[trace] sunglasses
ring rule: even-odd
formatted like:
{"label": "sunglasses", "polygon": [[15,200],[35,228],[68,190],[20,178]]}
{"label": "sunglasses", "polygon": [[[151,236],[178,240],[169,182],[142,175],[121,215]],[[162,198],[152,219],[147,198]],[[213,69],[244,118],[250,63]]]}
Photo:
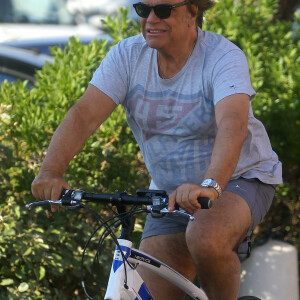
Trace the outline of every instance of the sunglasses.
{"label": "sunglasses", "polygon": [[153,6],[150,6],[145,4],[141,2],[134,4],[133,5],[139,17],[144,18],[148,18],[152,9],[153,9],[156,16],[161,19],[165,19],[170,17],[172,9],[182,6],[183,6],[189,3],[189,1],[184,1],[173,5],[169,4],[161,4]]}

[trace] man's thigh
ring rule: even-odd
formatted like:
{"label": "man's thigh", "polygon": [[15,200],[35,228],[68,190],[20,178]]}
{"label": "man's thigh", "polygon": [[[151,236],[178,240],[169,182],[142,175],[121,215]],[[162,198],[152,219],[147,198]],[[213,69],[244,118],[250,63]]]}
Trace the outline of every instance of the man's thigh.
{"label": "man's thigh", "polygon": [[[221,198],[214,202],[213,208],[210,211],[200,210],[196,213],[197,218],[196,222],[190,222],[190,228],[196,227],[193,235],[203,231],[202,235],[207,233],[207,238],[212,237],[219,243],[225,242],[229,245],[242,242],[245,236],[250,236],[255,226],[259,224],[269,209],[271,205],[274,196],[275,190],[274,186],[263,183],[256,178],[250,179],[239,178],[234,180],[229,181]],[[246,252],[241,252],[247,250],[240,246],[239,249],[240,253],[248,253]],[[250,224],[249,221],[249,215],[250,217]]]}
{"label": "man's thigh", "polygon": [[224,191],[221,198],[215,201],[212,208],[208,210],[199,210],[194,214],[195,220],[188,224],[187,232],[186,232],[190,250],[199,248],[199,251],[209,252],[213,253],[214,250],[221,251],[229,251],[236,250],[245,237],[251,225],[251,211],[246,201],[240,196],[229,191]]}
{"label": "man's thigh", "polygon": [[[140,246],[140,250],[162,261],[191,281],[195,280],[196,271],[191,257],[188,250],[185,239],[185,233],[183,232],[172,234],[151,236],[142,240]],[[155,299],[183,299],[185,294],[183,291],[166,280],[152,272],[144,268],[140,267],[138,270],[139,272]]]}
{"label": "man's thigh", "polygon": [[195,276],[195,271],[193,263],[186,244],[185,236],[185,232],[179,232],[179,233],[163,235],[158,235],[149,237],[142,240],[140,246],[140,250],[162,261],[168,265],[173,268],[186,277],[193,279]]}

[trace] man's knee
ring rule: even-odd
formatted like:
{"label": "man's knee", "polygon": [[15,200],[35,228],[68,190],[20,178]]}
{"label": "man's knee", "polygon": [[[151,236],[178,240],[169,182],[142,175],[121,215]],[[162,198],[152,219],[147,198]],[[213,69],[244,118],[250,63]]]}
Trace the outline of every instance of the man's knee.
{"label": "man's knee", "polygon": [[186,240],[189,251],[195,262],[200,259],[207,260],[220,258],[220,259],[224,258],[232,253],[232,248],[229,243],[223,235],[219,232],[203,225],[201,226],[189,226],[186,232]]}
{"label": "man's knee", "polygon": [[199,210],[195,215],[195,220],[189,223],[186,233],[186,239],[189,250],[193,258],[197,257],[207,259],[210,257],[218,257],[222,258],[232,254],[243,240],[248,230],[251,223],[251,214],[247,205],[243,199],[238,196],[231,193],[225,192],[221,200],[210,210]]}

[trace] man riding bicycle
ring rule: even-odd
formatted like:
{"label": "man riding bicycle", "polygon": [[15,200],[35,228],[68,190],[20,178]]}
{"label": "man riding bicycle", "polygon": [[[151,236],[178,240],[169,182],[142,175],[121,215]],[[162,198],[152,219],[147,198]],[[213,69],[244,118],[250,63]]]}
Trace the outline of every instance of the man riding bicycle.
{"label": "man riding bicycle", "polygon": [[[141,19],[142,34],[121,41],[113,47],[101,63],[80,101],[72,107],[53,135],[46,157],[38,175],[32,185],[33,195],[38,199],[58,199],[62,188],[70,188],[62,177],[70,161],[81,148],[86,140],[109,116],[119,104],[123,105],[129,125],[139,145],[152,180],[149,188],[165,190],[170,194],[169,210],[173,210],[176,202],[183,209],[193,214],[196,220],[187,224],[175,222],[166,218],[158,219],[147,217],[140,249],[164,262],[192,281],[197,276],[209,299],[226,300],[237,299],[240,275],[240,265],[237,253],[239,246],[266,214],[272,202],[275,190],[273,185],[281,183],[281,164],[272,149],[265,128],[253,115],[250,102],[256,95],[251,85],[246,57],[241,50],[222,36],[201,29],[203,13],[214,4],[209,0],[189,0],[181,2],[177,0],[144,0],[134,6]],[[183,292],[166,281],[142,269],[141,274],[155,299],[184,299]],[[196,199],[201,196],[211,198],[214,206],[209,210],[202,210]]]}

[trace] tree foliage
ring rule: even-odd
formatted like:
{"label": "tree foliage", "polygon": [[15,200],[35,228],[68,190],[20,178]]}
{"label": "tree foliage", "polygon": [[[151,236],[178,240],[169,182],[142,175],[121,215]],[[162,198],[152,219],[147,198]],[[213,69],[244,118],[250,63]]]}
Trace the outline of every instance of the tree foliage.
{"label": "tree foliage", "polygon": [[[282,20],[274,22],[274,16],[278,10],[278,2],[273,0],[251,0],[243,1],[225,0],[219,2],[214,8],[207,13],[204,29],[216,32],[225,36],[241,48],[246,54],[249,66],[252,84],[257,93],[252,103],[255,116],[263,122],[269,135],[273,148],[278,155],[283,164],[284,184],[277,188],[277,196],[270,213],[266,219],[279,234],[299,244],[299,216],[300,211],[299,202],[300,191],[299,187],[300,171],[299,159],[300,155],[300,72],[300,27],[294,27],[293,23]],[[300,14],[296,14],[294,21],[300,25]]]}
{"label": "tree foliage", "polygon": [[[108,41],[94,40],[88,45],[82,45],[77,38],[71,38],[64,51],[59,48],[51,49],[55,61],[51,64],[47,63],[42,70],[36,73],[37,83],[33,89],[28,90],[25,82],[12,83],[4,82],[1,87],[0,94],[1,109],[0,114],[0,191],[2,200],[0,207],[0,299],[84,299],[83,292],[80,286],[80,262],[82,249],[90,233],[96,224],[86,213],[67,213],[64,209],[53,216],[47,211],[40,209],[31,212],[25,211],[25,204],[34,200],[30,193],[30,187],[46,152],[53,132],[64,117],[69,108],[81,97],[87,86],[93,73],[109,49]],[[72,187],[92,191],[112,191],[116,189],[134,192],[136,188],[148,186],[149,181],[138,147],[127,125],[122,109],[118,108],[113,114],[87,142],[82,150],[71,163],[65,177]],[[138,32],[138,24],[130,25],[126,18],[127,12],[123,9],[119,19],[106,21],[109,26],[119,28],[112,34],[114,42]],[[108,269],[105,261],[110,258],[104,253],[104,274]],[[130,26],[130,31],[124,30]]]}
{"label": "tree foliage", "polygon": [[293,21],[294,15],[296,11],[296,10],[300,8],[300,0],[279,0],[278,8],[277,12],[274,16],[273,20],[278,20]]}
{"label": "tree foliage", "polygon": [[[24,209],[25,203],[33,201],[30,191],[30,185],[40,166],[53,132],[68,110],[82,95],[93,73],[111,46],[106,41],[95,40],[88,45],[82,45],[76,38],[72,38],[64,51],[58,48],[53,48],[54,63],[45,65],[43,69],[36,74],[37,82],[34,88],[29,91],[26,87],[26,82],[3,83],[0,90],[0,193],[2,200],[0,204],[0,299],[84,299],[79,276],[81,252],[89,233],[95,224],[84,212],[70,213],[62,210],[54,215],[43,209],[29,212]],[[204,25],[205,29],[223,34],[243,49],[248,59],[253,86],[258,93],[253,102],[254,111],[257,117],[263,121],[269,133],[273,147],[279,155],[284,167],[285,183],[277,191],[276,204],[281,205],[287,213],[288,221],[282,223],[283,217],[276,211],[271,212],[267,220],[275,226],[279,223],[286,236],[295,242],[299,241],[299,195],[297,184],[299,178],[300,106],[299,108],[300,56],[299,31],[292,31],[292,23],[283,21],[271,22],[277,8],[276,1],[266,0],[251,0],[243,1],[225,0],[219,2],[213,9],[207,12]],[[112,191],[116,189],[134,192],[136,188],[147,187],[149,180],[139,150],[127,125],[122,109],[118,108],[113,114],[87,142],[82,150],[72,162],[67,171],[66,178],[72,187],[92,191]],[[106,24],[114,43],[139,31],[139,26],[126,20],[126,11],[122,10],[118,19],[107,18]],[[107,273],[106,263],[111,250],[107,250],[102,257],[104,269],[103,274]]]}

